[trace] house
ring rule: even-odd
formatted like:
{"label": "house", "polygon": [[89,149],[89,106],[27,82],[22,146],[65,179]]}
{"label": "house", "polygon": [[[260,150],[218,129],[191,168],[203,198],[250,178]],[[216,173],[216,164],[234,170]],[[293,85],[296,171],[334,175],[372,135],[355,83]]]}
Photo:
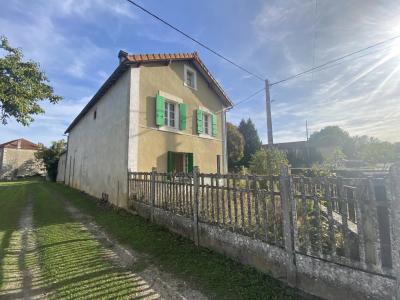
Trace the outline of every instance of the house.
{"label": "house", "polygon": [[194,166],[198,166],[202,172],[223,172],[227,171],[226,150],[225,111],[233,105],[229,98],[196,53],[154,54],[130,55],[120,50],[118,57],[120,64],[65,131],[68,135],[68,146],[65,159],[60,160],[65,164],[64,182],[68,185],[86,192],[96,197],[106,197],[113,204],[123,207],[127,206],[127,170],[149,172],[155,166],[159,172],[191,172]]}
{"label": "house", "polygon": [[8,179],[12,179],[20,177],[26,177],[38,175],[43,175],[46,173],[42,162],[36,159],[35,154],[38,150],[39,146],[25,139],[22,138],[14,140],[1,144],[0,145],[0,180]]}

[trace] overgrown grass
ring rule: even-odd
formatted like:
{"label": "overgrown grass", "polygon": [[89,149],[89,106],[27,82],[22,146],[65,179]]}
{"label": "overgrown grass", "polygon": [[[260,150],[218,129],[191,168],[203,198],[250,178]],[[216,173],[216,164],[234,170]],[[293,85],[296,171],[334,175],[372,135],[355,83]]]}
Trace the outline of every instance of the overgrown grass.
{"label": "overgrown grass", "polygon": [[188,282],[192,287],[197,288],[209,297],[215,299],[302,299],[294,290],[287,287],[277,280],[250,267],[245,266],[209,250],[195,247],[191,241],[171,233],[165,229],[150,223],[140,217],[131,215],[122,211],[117,211],[105,209],[98,206],[92,197],[61,185],[53,184],[47,184],[50,188],[63,194],[77,207],[86,213],[92,215],[97,223],[102,226],[120,242],[129,246],[147,256],[149,260],[163,270],[172,273],[177,277]]}
{"label": "overgrown grass", "polygon": [[63,207],[63,203],[56,197],[50,188],[50,184],[43,183],[32,186],[33,209],[40,263],[45,287],[50,293],[47,297],[57,299],[85,299],[89,297],[93,299],[112,299],[121,298],[125,299],[134,295],[138,290],[134,276],[114,266],[103,257],[107,254],[98,242],[91,238],[90,234],[81,227],[79,223],[75,222]]}
{"label": "overgrown grass", "polygon": [[6,256],[12,235],[18,228],[18,222],[22,211],[26,204],[27,199],[26,194],[26,185],[31,182],[21,181],[19,182],[0,182],[0,289],[1,291],[4,279],[4,272],[11,263]]}

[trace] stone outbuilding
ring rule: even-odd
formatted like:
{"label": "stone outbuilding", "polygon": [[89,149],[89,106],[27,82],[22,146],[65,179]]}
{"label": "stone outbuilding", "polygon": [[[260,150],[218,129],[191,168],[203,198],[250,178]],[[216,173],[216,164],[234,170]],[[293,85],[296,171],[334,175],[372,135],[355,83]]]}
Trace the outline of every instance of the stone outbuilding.
{"label": "stone outbuilding", "polygon": [[14,140],[1,144],[0,145],[0,180],[6,180],[18,178],[29,177],[37,175],[41,175],[42,176],[46,174],[46,172],[42,161],[36,159],[35,154],[39,148],[39,145],[22,138]]}

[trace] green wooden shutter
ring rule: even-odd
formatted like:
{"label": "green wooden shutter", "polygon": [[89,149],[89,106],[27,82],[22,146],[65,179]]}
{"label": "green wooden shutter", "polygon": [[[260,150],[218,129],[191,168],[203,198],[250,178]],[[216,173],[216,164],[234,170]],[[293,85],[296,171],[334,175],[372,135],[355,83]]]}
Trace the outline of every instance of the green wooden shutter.
{"label": "green wooden shutter", "polygon": [[186,104],[182,103],[179,103],[179,126],[180,130],[185,130],[186,128]]}
{"label": "green wooden shutter", "polygon": [[198,108],[196,112],[197,118],[197,133],[199,134],[203,133],[203,112],[199,109]]}
{"label": "green wooden shutter", "polygon": [[212,136],[215,137],[217,136],[217,116],[214,114],[212,114]]}
{"label": "green wooden shutter", "polygon": [[187,153],[187,171],[188,173],[192,173],[193,171],[193,153]]}
{"label": "green wooden shutter", "polygon": [[165,125],[165,119],[164,121],[165,115],[165,98],[159,95],[157,95],[156,98],[156,109],[155,113],[156,119],[156,124],[157,126],[161,126]]}
{"label": "green wooden shutter", "polygon": [[170,173],[172,172],[172,153],[173,152],[169,151],[167,153],[167,172]]}

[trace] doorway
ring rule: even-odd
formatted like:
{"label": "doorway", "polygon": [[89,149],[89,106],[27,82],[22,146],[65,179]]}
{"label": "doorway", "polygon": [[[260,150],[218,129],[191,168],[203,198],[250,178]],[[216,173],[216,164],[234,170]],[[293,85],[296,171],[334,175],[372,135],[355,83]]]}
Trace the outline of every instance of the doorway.
{"label": "doorway", "polygon": [[167,172],[170,173],[189,173],[193,171],[193,153],[174,152],[170,151],[169,150],[167,157]]}

